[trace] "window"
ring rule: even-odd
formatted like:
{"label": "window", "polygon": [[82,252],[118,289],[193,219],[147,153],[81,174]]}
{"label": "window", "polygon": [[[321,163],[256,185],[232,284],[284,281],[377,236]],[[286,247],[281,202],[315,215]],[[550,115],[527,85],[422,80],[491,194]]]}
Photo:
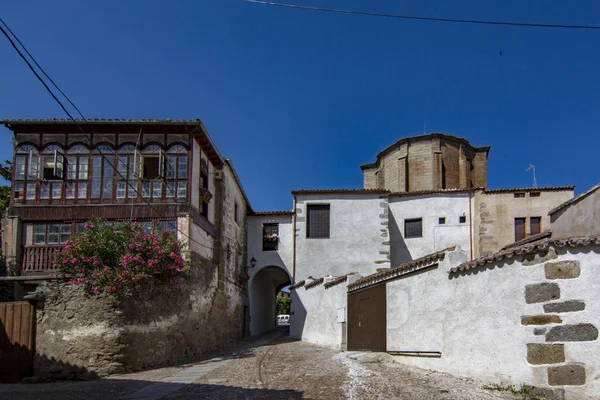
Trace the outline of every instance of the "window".
{"label": "window", "polygon": [[523,198],[525,197],[525,193],[514,193],[514,198]]}
{"label": "window", "polygon": [[466,223],[466,216],[459,216],[459,223]]}
{"label": "window", "polygon": [[71,224],[38,224],[34,226],[34,244],[38,245],[53,244],[61,244],[65,242],[71,235]]}
{"label": "window", "polygon": [[446,223],[446,218],[444,217],[440,217],[439,220],[439,224],[441,225]]}
{"label": "window", "polygon": [[27,183],[26,190],[26,199],[29,200],[34,200],[35,198],[36,184],[34,183]]}
{"label": "window", "polygon": [[207,218],[208,218],[209,208],[209,203],[206,199],[208,198],[202,195],[209,192],[208,167],[206,160],[201,160],[200,177],[200,214]]}
{"label": "window", "polygon": [[529,235],[533,235],[538,234],[541,232],[541,217],[530,217],[530,231]]}
{"label": "window", "polygon": [[529,196],[532,197],[540,197],[541,195],[541,193],[539,192],[530,192]]}
{"label": "window", "polygon": [[238,225],[239,223],[239,206],[236,200],[234,203],[234,220]]}
{"label": "window", "polygon": [[419,219],[406,219],[405,222],[405,233],[404,237],[407,238],[411,238],[422,237],[422,218],[417,218]]}
{"label": "window", "polygon": [[64,162],[64,156],[60,147],[56,145],[49,145],[43,150],[42,163],[42,179],[47,180],[59,180],[63,178],[65,160]]}
{"label": "window", "polygon": [[177,226],[176,220],[168,220],[164,221],[157,221],[156,225],[156,229],[161,232],[166,231],[168,231],[172,233],[176,233],[176,224]]}
{"label": "window", "polygon": [[330,205],[314,205],[307,205],[307,238],[330,238]]}
{"label": "window", "polygon": [[514,222],[515,230],[515,241],[518,241],[524,239],[526,235],[525,230],[525,228],[526,218],[515,218]]}
{"label": "window", "polygon": [[275,223],[271,224],[263,224],[263,244],[262,251],[268,251],[277,250],[278,248],[279,237],[278,236],[278,224]]}
{"label": "window", "polygon": [[111,156],[106,156],[94,155],[92,158],[91,196],[92,199],[112,199],[113,185],[113,177],[114,171],[112,163],[113,159]]}

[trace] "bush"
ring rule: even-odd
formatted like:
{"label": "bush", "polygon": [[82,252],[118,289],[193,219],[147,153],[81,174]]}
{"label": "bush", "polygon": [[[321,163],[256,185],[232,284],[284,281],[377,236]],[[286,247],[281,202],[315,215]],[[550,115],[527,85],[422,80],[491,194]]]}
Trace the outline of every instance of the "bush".
{"label": "bush", "polygon": [[174,283],[176,277],[187,276],[189,265],[182,257],[182,245],[177,239],[175,234],[168,231],[144,234],[143,227],[135,223],[126,222],[111,226],[98,219],[87,222],[83,232],[74,235],[66,241],[62,250],[55,255],[54,266],[58,276],[69,277],[72,284],[84,284],[93,293],[107,292],[118,293],[149,280],[157,279],[163,282]]}

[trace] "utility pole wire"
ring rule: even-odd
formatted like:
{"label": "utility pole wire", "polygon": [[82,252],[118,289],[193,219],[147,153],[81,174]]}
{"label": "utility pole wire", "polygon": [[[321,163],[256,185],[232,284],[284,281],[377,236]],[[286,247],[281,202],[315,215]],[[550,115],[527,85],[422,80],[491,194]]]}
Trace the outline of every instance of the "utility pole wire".
{"label": "utility pole wire", "polygon": [[485,25],[492,25],[515,26],[523,27],[546,28],[579,29],[586,29],[599,30],[600,26],[596,25],[579,25],[557,24],[549,24],[505,21],[475,20],[417,16],[371,12],[342,9],[338,9],[318,7],[307,6],[258,0],[242,0],[243,2],[272,6],[297,9],[335,13],[339,13],[368,16],[412,20],[430,21],[456,23],[478,24]]}
{"label": "utility pole wire", "polygon": [[[0,25],[0,32],[7,38],[14,49],[25,62],[29,68],[43,85],[55,101],[59,104],[62,109],[79,130],[91,140],[90,135],[86,132],[83,129],[66,108],[63,104],[56,96],[40,76],[15,43],[7,32]],[[43,72],[59,91],[79,113],[85,123],[88,124],[88,121],[79,110],[46,73]],[[3,20],[0,19],[1,23],[10,31],[13,36],[39,68],[39,65],[27,50],[20,40],[17,37],[10,29]],[[108,162],[110,167],[116,172],[121,179],[126,180],[121,173],[107,157],[102,151],[98,150],[98,153]],[[137,195],[160,217],[160,213],[148,200],[144,199],[136,188],[131,187]],[[214,248],[206,245],[192,238],[187,234],[183,232],[176,227],[176,230],[191,241],[211,250],[215,250]],[[114,157],[117,153],[111,152]],[[39,69],[43,71],[41,67]]]}

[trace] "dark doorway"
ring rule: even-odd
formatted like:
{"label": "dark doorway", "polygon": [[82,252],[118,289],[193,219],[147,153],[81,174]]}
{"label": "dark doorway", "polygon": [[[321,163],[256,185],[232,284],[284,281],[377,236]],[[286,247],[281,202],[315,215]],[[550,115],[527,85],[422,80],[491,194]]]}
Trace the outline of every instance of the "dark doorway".
{"label": "dark doorway", "polygon": [[356,350],[377,351],[382,352],[386,351],[386,284],[376,286],[348,294],[348,350]]}

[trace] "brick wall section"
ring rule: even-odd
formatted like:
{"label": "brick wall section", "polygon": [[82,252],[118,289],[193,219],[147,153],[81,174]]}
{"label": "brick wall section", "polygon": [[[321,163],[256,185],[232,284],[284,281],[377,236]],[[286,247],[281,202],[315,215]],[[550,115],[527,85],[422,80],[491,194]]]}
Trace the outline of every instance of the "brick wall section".
{"label": "brick wall section", "polygon": [[376,189],[377,187],[376,174],[377,169],[375,168],[369,168],[371,169],[367,169],[363,170],[363,187],[366,189]]}
{"label": "brick wall section", "polygon": [[411,143],[408,150],[408,162],[409,166],[408,170],[409,174],[409,191],[429,190],[433,189],[433,173],[432,169],[433,161],[433,155],[430,141],[422,141],[415,143]]}
{"label": "brick wall section", "polygon": [[442,152],[442,161],[444,166],[446,177],[445,179],[446,183],[446,188],[455,188],[460,187],[459,172],[459,148],[456,144],[450,143],[444,143],[441,150]]}
{"label": "brick wall section", "polygon": [[473,186],[476,187],[487,188],[487,154],[481,152],[474,155],[472,163],[473,163],[472,180]]}

